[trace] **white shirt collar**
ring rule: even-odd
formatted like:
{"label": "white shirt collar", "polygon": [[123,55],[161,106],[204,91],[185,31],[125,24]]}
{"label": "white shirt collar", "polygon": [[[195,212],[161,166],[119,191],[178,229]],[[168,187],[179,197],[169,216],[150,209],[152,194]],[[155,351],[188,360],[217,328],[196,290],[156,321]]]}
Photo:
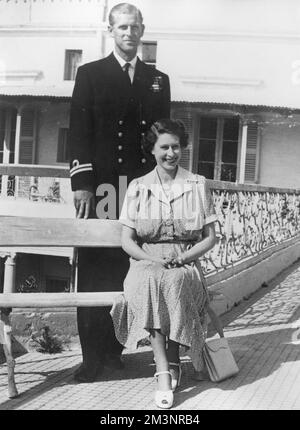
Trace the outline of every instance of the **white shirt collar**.
{"label": "white shirt collar", "polygon": [[126,63],[130,63],[130,64],[134,71],[136,66],[137,60],[137,54],[131,61],[127,61],[125,60],[117,54],[117,53],[114,49],[113,53],[115,57],[119,63],[122,69],[123,69]]}

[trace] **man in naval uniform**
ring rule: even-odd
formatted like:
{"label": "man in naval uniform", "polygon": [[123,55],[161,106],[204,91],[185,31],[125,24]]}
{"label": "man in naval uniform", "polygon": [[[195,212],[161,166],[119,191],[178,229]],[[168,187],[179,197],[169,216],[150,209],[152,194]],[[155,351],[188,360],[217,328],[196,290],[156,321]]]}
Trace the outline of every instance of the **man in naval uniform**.
{"label": "man in naval uniform", "polygon": [[[155,120],[170,117],[170,90],[169,79],[167,75],[144,63],[137,56],[137,49],[144,32],[143,18],[139,9],[127,3],[122,3],[112,8],[109,17],[109,31],[114,40],[114,51],[106,58],[86,64],[78,68],[71,104],[70,127],[70,173],[77,218],[89,218],[102,217],[96,207],[103,196],[98,187],[102,184],[112,184],[117,192],[116,219],[119,214],[118,194],[119,190],[119,178],[126,176],[128,183],[134,178],[145,174],[153,168],[153,161],[143,154],[141,144],[142,137]],[[77,308],[78,331],[82,350],[83,362],[74,375],[75,379],[80,382],[93,381],[102,370],[104,366],[122,368],[121,353],[123,348],[116,339],[108,307]],[[122,249],[95,248],[80,248],[78,252],[78,292],[119,291],[123,289],[123,282],[129,267],[128,257]]]}

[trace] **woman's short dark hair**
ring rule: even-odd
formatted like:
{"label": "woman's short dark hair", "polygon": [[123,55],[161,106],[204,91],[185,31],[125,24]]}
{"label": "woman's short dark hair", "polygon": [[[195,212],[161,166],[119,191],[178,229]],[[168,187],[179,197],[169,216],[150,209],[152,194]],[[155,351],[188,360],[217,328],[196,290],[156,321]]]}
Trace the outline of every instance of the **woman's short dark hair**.
{"label": "woman's short dark hair", "polygon": [[179,142],[181,147],[183,148],[187,147],[189,137],[185,130],[185,127],[182,121],[178,120],[162,119],[157,121],[151,126],[149,130],[145,135],[142,142],[144,151],[150,154],[156,142],[161,134],[170,134],[175,136],[179,138]]}

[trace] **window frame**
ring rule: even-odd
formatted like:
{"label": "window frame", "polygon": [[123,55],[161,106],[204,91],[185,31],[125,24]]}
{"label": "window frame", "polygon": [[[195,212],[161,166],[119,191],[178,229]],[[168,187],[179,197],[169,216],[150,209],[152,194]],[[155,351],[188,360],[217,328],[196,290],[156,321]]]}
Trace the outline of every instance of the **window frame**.
{"label": "window frame", "polygon": [[[201,110],[197,110],[194,117],[195,119],[195,132],[193,138],[194,145],[194,149],[192,153],[192,166],[193,172],[198,173],[199,152],[200,142],[199,144],[200,136],[200,118],[206,117],[207,118],[217,118],[217,133],[215,153],[214,177],[213,180],[221,180],[221,171],[222,161],[221,161],[223,146],[223,142],[224,120],[230,118],[238,118],[239,122],[238,135],[237,160],[236,177],[236,181],[237,183],[240,175],[241,149],[242,127],[242,120],[241,116],[233,113],[227,112],[204,112]],[[228,180],[223,182],[229,182]]]}
{"label": "window frame", "polygon": [[[140,50],[139,54],[141,55],[142,61],[149,65],[153,67],[156,67],[157,61],[157,54],[158,42],[154,40],[142,40],[140,46]],[[155,57],[154,61],[148,61],[144,59],[143,52],[143,47],[147,45],[155,45]]]}
{"label": "window frame", "polygon": [[[65,49],[64,62],[64,73],[63,80],[66,81],[74,81],[76,76],[77,70],[82,61],[83,50],[81,49]],[[74,54],[80,54],[80,60],[75,63],[74,71],[72,65],[72,60],[71,56],[72,52]]]}

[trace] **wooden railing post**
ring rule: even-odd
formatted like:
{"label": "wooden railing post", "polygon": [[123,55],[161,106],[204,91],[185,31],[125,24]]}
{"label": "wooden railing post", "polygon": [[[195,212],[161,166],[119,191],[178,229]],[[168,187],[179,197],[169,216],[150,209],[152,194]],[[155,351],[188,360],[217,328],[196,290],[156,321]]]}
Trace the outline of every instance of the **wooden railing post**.
{"label": "wooden railing post", "polygon": [[3,348],[6,359],[7,366],[8,380],[8,398],[14,398],[18,396],[17,388],[15,382],[14,370],[15,366],[15,361],[13,357],[12,350],[12,340],[11,336],[12,330],[10,319],[10,312],[7,310],[1,309],[0,313],[2,322],[3,322],[4,340]]}
{"label": "wooden railing post", "polygon": [[73,255],[69,260],[71,267],[70,286],[70,292],[77,293],[77,277],[78,257],[78,250],[77,248],[73,248]]}
{"label": "wooden railing post", "polygon": [[[6,357],[8,377],[8,397],[11,398],[18,396],[18,392],[16,387],[14,374],[15,362],[12,351],[12,330],[9,313],[3,310],[1,312],[1,318],[4,324],[4,339],[5,343],[3,348]],[[16,272],[16,258],[17,254],[11,253],[7,258],[5,264],[4,278],[4,282],[3,293],[11,293],[15,292]]]}

